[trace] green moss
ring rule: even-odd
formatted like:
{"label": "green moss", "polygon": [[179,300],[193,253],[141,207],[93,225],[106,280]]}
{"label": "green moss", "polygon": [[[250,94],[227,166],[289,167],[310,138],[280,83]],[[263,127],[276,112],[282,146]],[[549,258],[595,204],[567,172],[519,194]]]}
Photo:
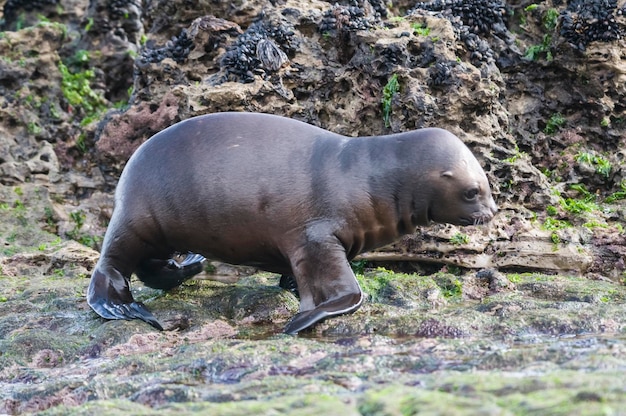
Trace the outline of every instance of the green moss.
{"label": "green moss", "polygon": [[26,17],[25,13],[23,12],[18,15],[16,23],[16,31],[19,31],[23,29],[25,25]]}
{"label": "green moss", "polygon": [[366,267],[368,263],[366,260],[360,259],[362,260],[357,260],[350,262],[350,265],[352,269],[355,274],[363,274]]}
{"label": "green moss", "polygon": [[80,347],[79,338],[39,327],[35,328],[25,328],[15,332],[10,336],[0,342],[0,357],[6,354],[15,362],[26,365],[31,361],[36,353],[42,350],[51,350],[56,352],[60,360],[66,361],[75,359]]}
{"label": "green moss", "polygon": [[444,298],[460,298],[462,294],[463,284],[461,280],[457,276],[447,273],[438,273],[433,276],[433,279],[440,289]]}
{"label": "green moss", "polygon": [[613,167],[609,160],[602,156],[596,154],[592,152],[580,152],[575,156],[575,160],[580,164],[586,164],[594,167],[596,173],[600,174],[604,179],[608,179],[613,169]]}
{"label": "green moss", "polygon": [[29,122],[27,125],[27,130],[30,134],[35,135],[42,134],[40,133],[44,130],[35,122]]}
{"label": "green moss", "polygon": [[524,58],[529,60],[534,61],[538,60],[541,56],[545,56],[546,60],[551,61],[553,57],[550,47],[551,42],[552,38],[550,34],[544,34],[541,44],[533,45],[527,48]]}
{"label": "green moss", "polygon": [[605,200],[605,202],[609,203],[613,203],[619,200],[626,199],[626,181],[622,180],[619,185],[620,189],[620,190],[615,192],[608,196]]}
{"label": "green moss", "polygon": [[550,216],[554,216],[558,214],[558,210],[555,206],[551,205],[550,205],[546,207],[546,211]]}
{"label": "green moss", "polygon": [[550,118],[546,124],[546,126],[543,131],[547,134],[551,135],[555,133],[565,124],[566,120],[560,113],[554,113]]}
{"label": "green moss", "polygon": [[54,227],[55,225],[54,210],[50,207],[44,207],[44,216],[46,223],[49,227]]}
{"label": "green moss", "polygon": [[[577,191],[581,196],[580,198],[575,198],[569,197],[565,198],[561,196],[560,191],[555,193],[559,200],[559,205],[565,213],[579,216],[585,214],[592,213],[600,210],[599,206],[596,202],[596,195],[588,191],[584,185],[580,184],[574,184],[569,186],[570,188]],[[546,220],[544,224],[545,229],[555,230],[570,226],[570,224],[550,217],[556,217],[560,211],[554,206],[550,205],[545,208],[549,216]]]}
{"label": "green moss", "polygon": [[555,30],[557,26],[559,14],[558,10],[554,8],[549,8],[546,12],[543,18],[543,24],[545,29],[551,32]]}
{"label": "green moss", "polygon": [[398,80],[397,74],[393,74],[389,79],[383,90],[382,108],[383,114],[383,120],[386,128],[391,126],[390,122],[392,105],[392,100],[394,96],[398,93],[400,88]]}
{"label": "green moss", "polygon": [[93,26],[94,22],[94,19],[91,17],[90,16],[87,20],[87,24],[85,26],[85,32],[89,32]]}
{"label": "green moss", "polygon": [[389,286],[389,282],[398,277],[398,275],[391,271],[381,267],[380,267],[365,276],[358,274],[357,277],[359,284],[364,292],[369,295],[371,302],[378,302],[382,297],[383,290]]}
{"label": "green moss", "polygon": [[74,222],[75,226],[75,229],[81,229],[84,224],[86,218],[86,214],[81,210],[76,210],[78,211],[71,212],[70,215],[70,219]]}
{"label": "green moss", "polygon": [[587,189],[584,184],[571,184],[569,188],[576,191],[586,200],[592,201],[595,200],[595,196],[590,192]]}
{"label": "green moss", "polygon": [[482,414],[502,414],[502,409],[491,400],[486,399],[479,394],[469,394],[466,388],[460,386],[456,389],[450,386],[442,386],[438,383],[438,387],[431,389],[418,389],[400,385],[391,386],[381,389],[376,389],[366,392],[358,404],[359,415],[366,416],[407,415],[425,415],[448,414],[459,415]]}
{"label": "green moss", "polygon": [[[177,410],[181,414],[187,414],[192,411],[196,414],[207,414],[219,416],[262,415],[300,415],[304,416],[325,415],[334,415],[357,416],[358,414],[353,410],[352,405],[343,401],[340,395],[316,394],[294,394],[284,397],[279,397],[267,400],[244,400],[227,403],[192,403],[168,404],[164,409],[169,410],[170,414],[176,414],[172,411]],[[276,390],[284,389],[286,386],[276,386]]]}
{"label": "green moss", "polygon": [[[550,46],[552,41],[552,37],[557,26],[559,14],[558,10],[554,8],[549,8],[542,17],[542,22],[544,29],[548,32],[543,35],[541,43],[528,47],[525,54],[526,59],[535,61],[544,56],[546,60],[551,61],[553,57]],[[532,4],[523,9],[527,12],[536,10],[538,6],[537,4]],[[525,15],[522,18],[522,24],[526,24]]]}
{"label": "green moss", "polygon": [[506,159],[504,159],[504,162],[511,163],[513,163],[518,160],[526,156],[527,155],[525,152],[521,152],[518,147],[517,144],[515,144],[514,153],[515,151],[514,155]]}
{"label": "green moss", "polygon": [[551,230],[557,230],[565,228],[571,227],[571,223],[567,221],[551,218],[546,218],[543,225],[544,229]]}
{"label": "green moss", "polygon": [[415,309],[426,309],[430,306],[428,297],[433,295],[433,291],[439,293],[440,289],[431,277],[416,274],[398,273],[380,267],[374,270],[367,270],[363,275],[359,274],[355,275],[362,289],[368,296],[370,302],[398,306],[409,306]]}
{"label": "green moss", "polygon": [[566,211],[573,214],[580,214],[594,211],[599,209],[597,203],[583,199],[581,200],[579,199],[565,198],[560,200],[562,208]]}
{"label": "green moss", "polygon": [[411,27],[413,29],[413,33],[420,36],[428,36],[430,33],[430,28],[424,25],[424,26],[419,23],[413,23],[412,22]]}
{"label": "green moss", "polygon": [[568,221],[556,219],[554,218],[548,217],[544,222],[543,227],[544,229],[553,231],[571,227],[572,225]]}
{"label": "green moss", "polygon": [[557,245],[561,243],[561,239],[559,236],[556,232],[552,232],[554,233],[551,233],[550,238],[553,244]]}
{"label": "green moss", "polygon": [[591,229],[597,228],[601,228],[605,229],[609,228],[609,225],[605,223],[602,223],[596,220],[592,220],[587,222],[586,222],[582,225],[585,227]]}
{"label": "green moss", "polygon": [[217,270],[215,265],[212,263],[208,261],[204,263],[204,272],[208,273],[209,274],[214,274],[216,271]]}
{"label": "green moss", "polygon": [[52,276],[58,278],[63,278],[65,275],[65,270],[63,269],[56,269],[52,270]]}
{"label": "green moss", "polygon": [[72,63],[75,64],[85,64],[89,62],[90,60],[90,52],[86,50],[82,49],[80,49],[75,52],[73,57],[72,58]]}
{"label": "green moss", "polygon": [[[85,134],[81,133],[76,140],[75,144],[77,149],[78,149],[81,154],[85,154],[87,152],[87,148],[85,140]],[[83,121],[87,119],[86,117]],[[82,122],[81,125],[83,124]]]}
{"label": "green moss", "polygon": [[[73,74],[63,62],[59,62],[58,67],[62,77],[61,89],[65,98],[69,104],[77,109],[81,109],[83,113],[82,117],[92,117],[96,114],[103,112],[107,109],[106,102],[102,96],[91,88],[91,82],[95,75],[93,71],[88,69],[74,73]],[[79,56],[80,59],[85,56]]]}
{"label": "green moss", "polygon": [[470,241],[469,235],[461,233],[455,233],[450,239],[450,243],[455,245],[459,245],[468,244]]}
{"label": "green moss", "polygon": [[86,219],[86,215],[82,210],[78,210],[70,213],[70,218],[74,224],[73,229],[65,233],[68,237],[82,244],[92,248],[97,248],[102,240],[102,238],[98,236],[94,236],[86,234],[81,231]]}
{"label": "green moss", "polygon": [[37,27],[51,27],[60,30],[64,39],[67,35],[68,30],[66,25],[62,23],[58,22],[53,22],[41,15],[38,16],[39,22],[37,23]]}
{"label": "green moss", "polygon": [[520,283],[522,280],[522,278],[520,274],[518,273],[512,273],[507,275],[507,279],[511,282],[514,283]]}

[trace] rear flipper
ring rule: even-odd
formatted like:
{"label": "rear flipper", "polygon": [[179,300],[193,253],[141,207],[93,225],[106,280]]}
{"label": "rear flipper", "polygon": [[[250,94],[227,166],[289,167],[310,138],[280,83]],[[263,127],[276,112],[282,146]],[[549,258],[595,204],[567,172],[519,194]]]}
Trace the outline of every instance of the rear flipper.
{"label": "rear flipper", "polygon": [[146,286],[157,289],[166,290],[173,289],[203,270],[204,257],[198,254],[188,253],[183,261],[179,263],[172,259],[151,259],[143,261],[139,266],[135,272],[137,276]]}
{"label": "rear flipper", "polygon": [[[135,301],[130,291],[129,276],[125,276],[102,258],[93,272],[87,296],[87,300],[92,309],[102,317],[108,319],[141,319],[159,330],[164,330],[153,315],[143,303]],[[181,263],[171,260],[151,259],[142,263],[136,273],[141,280],[148,286],[159,289],[168,290],[179,285],[194,275],[202,271],[204,257],[190,252]]]}
{"label": "rear flipper", "polygon": [[292,275],[281,275],[279,283],[279,287],[293,294],[298,298],[300,298],[296,280],[295,279]]}
{"label": "rear flipper", "polygon": [[102,265],[99,263],[96,267],[92,275],[87,295],[87,299],[88,303],[93,310],[102,317],[108,319],[141,319],[159,330],[163,330],[163,328],[149,310],[140,302],[134,301],[129,286],[129,279],[121,274],[118,270],[110,266]]}

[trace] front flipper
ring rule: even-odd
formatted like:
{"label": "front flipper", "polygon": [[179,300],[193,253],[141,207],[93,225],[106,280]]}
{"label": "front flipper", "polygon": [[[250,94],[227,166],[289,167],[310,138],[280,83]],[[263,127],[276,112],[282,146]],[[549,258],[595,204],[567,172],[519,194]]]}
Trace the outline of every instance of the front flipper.
{"label": "front flipper", "polygon": [[324,225],[309,230],[306,235],[309,239],[303,243],[289,255],[291,265],[300,297],[300,310],[285,327],[284,332],[291,334],[295,334],[327,318],[356,311],[361,305],[363,301],[363,294],[347,259],[345,249],[337,237],[331,232],[326,232]]}
{"label": "front flipper", "polygon": [[314,309],[296,314],[284,328],[284,332],[291,335],[296,334],[302,330],[311,326],[316,323],[320,322],[329,317],[350,313],[355,311],[359,308],[363,301],[362,293],[346,295],[337,299],[334,299],[319,305]]}
{"label": "front flipper", "polygon": [[204,257],[198,254],[188,253],[183,261],[179,263],[172,259],[149,259],[142,262],[135,272],[137,276],[146,286],[156,289],[167,290],[173,289],[203,270]]}
{"label": "front flipper", "polygon": [[91,308],[100,316],[107,319],[123,319],[127,320],[136,319],[141,319],[159,330],[163,330],[161,325],[143,303],[134,300],[130,291],[128,279],[121,274],[118,270],[110,266],[106,267],[98,264],[93,272],[87,294],[87,301]]}

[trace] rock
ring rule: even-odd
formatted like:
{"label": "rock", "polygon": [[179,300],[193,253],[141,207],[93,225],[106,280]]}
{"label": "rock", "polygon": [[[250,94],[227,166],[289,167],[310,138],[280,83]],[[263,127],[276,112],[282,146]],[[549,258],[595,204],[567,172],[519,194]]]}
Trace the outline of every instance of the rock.
{"label": "rock", "polygon": [[[624,336],[625,177],[626,79],[623,1],[522,2],[441,0],[417,2],[286,0],[269,1],[7,0],[0,1],[0,150],[0,413],[176,413],[357,414],[422,412],[527,413],[617,413],[625,407],[621,372],[626,351]],[[219,266],[218,273],[229,272],[228,284],[207,279],[206,274],[167,294],[133,283],[134,294],[162,318],[167,330],[159,334],[140,322],[102,321],[87,307],[84,294],[113,205],[113,191],[127,158],[147,137],[177,121],[205,113],[229,110],[266,112],[292,117],[348,136],[384,134],[431,126],[445,127],[460,136],[476,153],[489,177],[501,212],[489,226],[463,228],[448,226],[424,227],[399,242],[363,256],[368,261],[359,282],[369,296],[359,312],[329,321],[296,338],[277,334],[299,306],[296,297],[277,288],[279,276]],[[380,268],[381,264],[422,273],[401,274]]]}
{"label": "rock", "polygon": [[120,168],[132,154],[147,138],[177,121],[180,103],[180,98],[170,93],[164,96],[159,106],[155,107],[144,103],[131,107],[127,111],[110,113],[104,121],[97,138],[96,147],[100,156],[108,164],[114,163],[119,174]]}
{"label": "rock", "polygon": [[[0,65],[2,95],[0,139],[10,151],[0,159],[0,182],[15,185],[28,181],[54,186],[53,193],[63,198],[73,194],[71,206],[59,210],[58,232],[93,241],[94,246],[108,219],[111,203],[99,199],[113,189],[125,162],[137,146],[154,133],[182,119],[209,112],[231,110],[269,112],[297,118],[349,136],[387,133],[434,125],[450,129],[468,143],[484,165],[500,205],[513,214],[496,217],[491,234],[455,229],[424,228],[403,243],[369,254],[371,260],[407,259],[479,269],[485,267],[524,268],[533,266],[551,271],[568,266],[613,276],[606,259],[617,255],[621,243],[595,248],[600,230],[560,236],[540,228],[547,209],[558,208],[563,200],[577,196],[567,185],[583,185],[599,201],[621,190],[623,159],[618,151],[623,142],[619,101],[626,92],[626,72],[619,54],[624,13],[614,2],[571,2],[556,9],[564,20],[558,30],[547,26],[548,6],[525,10],[496,1],[477,0],[469,4],[453,0],[416,3],[404,19],[388,19],[388,7],[380,2],[327,3],[310,0],[303,4],[251,2],[233,5],[198,2],[195,8],[155,2],[142,9],[137,2],[92,2],[88,4],[67,1],[23,4],[5,2],[5,15],[27,11],[23,25],[36,24],[30,19],[39,8],[66,26],[46,22],[7,34],[0,42],[0,48],[9,59]],[[91,81],[95,95],[102,91],[101,104],[128,97],[128,86],[134,86],[128,106],[108,113],[99,124],[77,125],[87,110],[70,104],[61,89],[60,61],[71,71],[93,70]],[[544,30],[552,30],[550,50],[557,59],[533,61],[523,58],[523,48],[543,38]],[[401,88],[390,98],[389,128],[383,122],[381,102],[385,85],[394,73]],[[559,218],[580,227],[587,219],[560,209]],[[462,246],[446,243],[455,232],[470,235],[470,243]],[[70,216],[82,212],[87,223],[78,235]],[[100,51],[85,62],[77,58],[81,49]],[[515,227],[529,218],[527,209],[539,214],[539,222]],[[526,29],[515,41],[512,29],[519,25]],[[599,162],[609,164],[607,174],[598,174]],[[596,23],[608,22],[606,33],[599,34]],[[566,115],[557,124],[551,120],[557,110]],[[63,4],[65,12],[51,11],[50,4]],[[580,40],[570,29],[579,27]],[[580,67],[593,76],[580,75]],[[582,41],[585,51],[575,50]]]}

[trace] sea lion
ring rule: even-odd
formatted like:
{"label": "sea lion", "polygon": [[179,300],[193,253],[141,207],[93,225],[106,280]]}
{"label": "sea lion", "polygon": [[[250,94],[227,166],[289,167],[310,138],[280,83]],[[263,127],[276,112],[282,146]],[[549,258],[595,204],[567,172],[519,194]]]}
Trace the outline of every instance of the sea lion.
{"label": "sea lion", "polygon": [[[156,134],[138,148],[129,160],[121,176],[116,190],[114,211],[104,239],[100,258],[93,272],[87,296],[89,305],[102,317],[110,319],[141,319],[159,329],[161,325],[143,304],[134,300],[128,285],[133,271],[147,286],[168,290],[201,271],[204,257],[235,264],[242,264],[293,277],[280,284],[299,292],[300,310],[285,327],[285,333],[296,333],[328,317],[355,311],[363,302],[363,293],[348,262],[358,254],[388,244],[423,225],[433,222],[469,225],[489,222],[497,210],[486,175],[474,156],[458,137],[443,129],[429,128],[384,136],[350,138],[298,121],[273,115],[252,113],[215,113],[184,120]],[[191,253],[179,264],[171,259],[177,253]]]}

